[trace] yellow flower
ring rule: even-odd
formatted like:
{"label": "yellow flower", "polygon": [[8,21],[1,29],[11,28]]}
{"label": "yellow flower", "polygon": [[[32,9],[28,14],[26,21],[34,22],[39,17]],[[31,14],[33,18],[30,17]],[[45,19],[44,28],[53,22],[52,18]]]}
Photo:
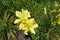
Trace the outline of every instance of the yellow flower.
{"label": "yellow flower", "polygon": [[60,12],[56,17],[56,18],[60,17]]}
{"label": "yellow flower", "polygon": [[60,23],[60,12],[56,17],[56,21],[59,25]]}
{"label": "yellow flower", "polygon": [[55,1],[55,4],[54,4],[57,8],[59,5],[57,4],[59,3]]}
{"label": "yellow flower", "polygon": [[56,21],[52,21],[54,22],[51,22],[51,25],[55,26],[56,25]]}
{"label": "yellow flower", "polygon": [[60,37],[58,35],[58,40],[60,40]]}
{"label": "yellow flower", "polygon": [[16,16],[19,18],[14,21],[15,24],[19,23],[19,30],[24,30],[24,34],[28,35],[28,32],[30,32],[34,34],[35,34],[35,30],[34,29],[39,26],[38,25],[35,21],[34,18],[30,18],[31,16],[30,17],[30,12],[27,11],[29,10],[23,10],[22,8],[22,12],[16,11]]}
{"label": "yellow flower", "polygon": [[38,24],[34,22],[36,21],[32,18],[33,19],[28,19],[26,22],[26,24],[21,23],[19,26],[20,31],[21,30],[24,30],[24,34],[28,35],[27,31],[28,33],[29,31],[34,34],[35,34],[35,30],[34,29],[38,27]]}
{"label": "yellow flower", "polygon": [[59,18],[56,20],[59,25],[60,23],[60,18]]}
{"label": "yellow flower", "polygon": [[60,11],[60,7],[58,11],[59,13]]}
{"label": "yellow flower", "polygon": [[22,8],[22,12],[16,11],[16,16],[20,19],[16,19],[14,22],[15,24],[21,21],[22,22],[23,21],[24,22],[27,18],[31,17],[30,14],[31,13],[27,11],[29,10],[23,10]]}

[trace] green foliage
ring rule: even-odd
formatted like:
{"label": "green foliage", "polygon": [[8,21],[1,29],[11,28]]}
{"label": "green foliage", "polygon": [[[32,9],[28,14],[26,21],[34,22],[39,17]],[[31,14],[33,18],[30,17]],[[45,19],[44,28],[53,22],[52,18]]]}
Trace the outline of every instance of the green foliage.
{"label": "green foliage", "polygon": [[4,12],[3,13],[0,18],[0,33],[1,37],[3,34],[4,36],[6,32],[7,33],[11,31],[12,31],[13,26],[12,22],[13,24],[14,16],[11,14],[13,13],[8,10],[7,10]]}
{"label": "green foliage", "polygon": [[[59,11],[58,13],[58,11],[60,7],[60,6],[56,7],[55,5],[54,7],[55,1],[59,3],[60,5],[60,0],[0,0],[0,35],[4,35],[7,31],[7,33],[13,30],[14,27],[13,24],[15,17],[15,12],[16,10],[20,11],[22,8],[25,9],[29,10],[31,12],[31,16],[35,18],[36,22],[40,25],[39,26],[36,30],[35,28],[36,32],[36,35],[31,34],[32,40],[58,40],[59,37],[60,39],[60,25],[57,24],[54,26],[51,25],[51,21],[54,21],[55,20],[55,16],[60,13]],[[46,7],[47,14],[45,14],[45,10],[43,9]],[[53,12],[50,12],[54,10],[57,10]]]}

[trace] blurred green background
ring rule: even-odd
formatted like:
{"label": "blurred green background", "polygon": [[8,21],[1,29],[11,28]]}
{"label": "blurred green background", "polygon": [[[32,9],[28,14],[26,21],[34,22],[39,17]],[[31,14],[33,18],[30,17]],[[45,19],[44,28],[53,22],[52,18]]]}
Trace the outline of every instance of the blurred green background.
{"label": "blurred green background", "polygon": [[[17,18],[15,17],[15,12],[16,10],[21,11],[21,9],[26,9],[30,11],[32,18],[35,18],[36,22],[38,23],[39,27],[35,29],[36,32],[35,36],[34,34],[29,35],[31,36],[31,40],[60,40],[60,24],[56,23],[56,25],[53,26],[53,25],[51,25],[51,22],[57,20],[57,18],[55,18],[57,15],[60,14],[60,0],[0,0],[0,40],[11,40],[11,39],[9,39],[11,34],[12,35],[12,40],[16,40],[16,36],[19,36],[17,35],[17,32],[19,32],[18,28],[15,27],[16,25],[14,25],[14,21]],[[45,9],[46,9],[46,13],[45,13]],[[60,18],[60,16],[59,17]],[[20,40],[22,40],[20,39]],[[60,20],[59,20],[60,21]],[[18,39],[17,39],[18,40]]]}

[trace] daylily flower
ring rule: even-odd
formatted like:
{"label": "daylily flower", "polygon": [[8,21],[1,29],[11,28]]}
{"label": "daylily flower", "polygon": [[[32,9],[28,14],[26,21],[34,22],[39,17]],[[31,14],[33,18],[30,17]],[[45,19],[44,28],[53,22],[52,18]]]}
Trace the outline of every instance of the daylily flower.
{"label": "daylily flower", "polygon": [[28,19],[26,22],[26,24],[21,23],[19,26],[20,31],[21,30],[24,30],[24,34],[28,35],[28,33],[29,31],[34,34],[35,34],[35,30],[34,29],[38,27],[38,24],[34,22],[36,21],[32,18],[33,19]]}
{"label": "daylily flower", "polygon": [[56,18],[60,17],[60,12],[56,17]]}
{"label": "daylily flower", "polygon": [[19,22],[25,21],[27,18],[31,17],[30,14],[31,13],[27,11],[29,10],[26,10],[22,9],[22,12],[16,11],[16,16],[20,19],[17,19],[13,22],[16,24]]}
{"label": "daylily flower", "polygon": [[60,25],[60,14],[59,14],[55,17],[56,19],[56,20],[50,23],[54,26],[56,25],[56,23]]}
{"label": "daylily flower", "polygon": [[59,18],[56,20],[59,25],[60,23],[60,18]]}
{"label": "daylily flower", "polygon": [[59,6],[59,4],[56,0],[54,5],[57,7]]}
{"label": "daylily flower", "polygon": [[56,25],[56,21],[52,21],[54,22],[51,22],[51,25],[55,26]]}
{"label": "daylily flower", "polygon": [[22,12],[16,11],[16,16],[19,18],[14,21],[15,24],[19,23],[19,30],[24,30],[24,34],[28,35],[28,32],[30,32],[34,34],[35,34],[35,30],[34,29],[38,27],[38,25],[35,21],[34,18],[30,18],[31,16],[30,17],[30,12],[27,11],[29,10],[23,10],[22,8]]}
{"label": "daylily flower", "polygon": [[56,21],[59,25],[60,23],[60,12],[56,17]]}

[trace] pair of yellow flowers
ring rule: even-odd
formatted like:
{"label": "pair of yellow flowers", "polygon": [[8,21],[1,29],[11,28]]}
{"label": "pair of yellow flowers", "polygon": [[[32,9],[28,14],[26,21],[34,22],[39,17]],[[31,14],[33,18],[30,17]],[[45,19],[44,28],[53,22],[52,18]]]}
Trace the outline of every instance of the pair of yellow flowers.
{"label": "pair of yellow flowers", "polygon": [[35,30],[34,29],[38,27],[38,25],[35,21],[33,17],[32,19],[30,13],[28,10],[21,9],[23,10],[21,12],[17,11],[16,12],[16,17],[17,17],[19,18],[14,21],[15,24],[19,24],[19,26],[18,26],[20,30],[24,30],[24,34],[28,35],[28,32],[30,32],[34,34],[35,34]]}

